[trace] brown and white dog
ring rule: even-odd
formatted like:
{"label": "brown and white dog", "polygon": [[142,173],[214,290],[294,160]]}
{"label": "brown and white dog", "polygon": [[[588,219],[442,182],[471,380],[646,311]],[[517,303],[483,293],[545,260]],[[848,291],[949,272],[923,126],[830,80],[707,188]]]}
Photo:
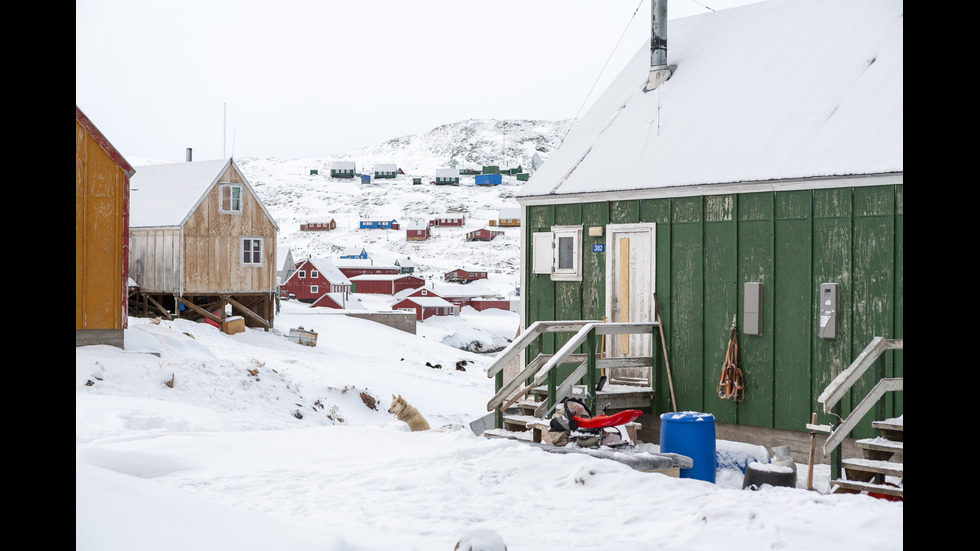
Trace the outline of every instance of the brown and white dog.
{"label": "brown and white dog", "polygon": [[430,426],[426,420],[418,410],[418,409],[411,405],[400,396],[393,396],[391,405],[388,412],[397,416],[399,420],[407,423],[412,431],[419,431],[430,430]]}

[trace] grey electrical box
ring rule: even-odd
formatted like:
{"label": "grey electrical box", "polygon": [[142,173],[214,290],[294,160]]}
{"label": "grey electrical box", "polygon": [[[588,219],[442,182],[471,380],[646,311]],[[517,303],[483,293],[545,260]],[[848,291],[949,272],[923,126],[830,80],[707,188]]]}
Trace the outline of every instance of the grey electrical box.
{"label": "grey electrical box", "polygon": [[756,335],[761,335],[762,311],[762,283],[756,282],[746,282],[744,285],[744,300],[743,325],[742,330],[743,334]]}
{"label": "grey electrical box", "polygon": [[820,285],[819,298],[818,336],[827,339],[835,339],[839,337],[839,284],[835,283],[825,283]]}

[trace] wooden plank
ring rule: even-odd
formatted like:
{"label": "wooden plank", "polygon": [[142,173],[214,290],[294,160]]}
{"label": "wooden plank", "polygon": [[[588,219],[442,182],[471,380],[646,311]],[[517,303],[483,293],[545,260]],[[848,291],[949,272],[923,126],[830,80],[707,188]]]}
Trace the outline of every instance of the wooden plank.
{"label": "wooden plank", "polygon": [[765,320],[763,330],[773,334],[773,376],[778,389],[774,394],[774,410],[773,427],[792,431],[798,428],[800,419],[806,419],[816,410],[810,385],[812,368],[810,348],[811,334],[815,330],[811,313],[816,306],[813,300],[812,265],[812,192],[806,190],[780,193],[775,195],[774,250],[776,261],[773,267],[773,283],[766,295],[763,310],[771,313]]}
{"label": "wooden plank", "polygon": [[704,398],[717,422],[732,423],[737,422],[738,405],[735,401],[719,398],[717,392],[718,381],[727,350],[733,316],[741,317],[738,307],[741,291],[739,283],[739,251],[736,196],[731,195],[705,197],[705,213],[703,242],[704,252],[704,342],[702,346],[702,354],[705,359]]}
{"label": "wooden plank", "polygon": [[[619,313],[618,317],[613,321],[631,321],[630,312],[630,259],[629,238],[620,238],[617,252],[619,263],[619,280],[618,285]],[[629,352],[629,337],[625,335],[617,336],[619,344],[619,351],[621,355],[627,355]]]}

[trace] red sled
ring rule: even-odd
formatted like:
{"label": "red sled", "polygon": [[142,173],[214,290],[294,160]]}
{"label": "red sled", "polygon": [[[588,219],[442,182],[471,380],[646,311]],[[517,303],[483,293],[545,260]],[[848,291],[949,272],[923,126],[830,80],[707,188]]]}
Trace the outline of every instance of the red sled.
{"label": "red sled", "polygon": [[601,415],[589,418],[583,418],[573,414],[573,419],[578,427],[588,429],[604,428],[617,426],[632,422],[643,414],[640,410],[631,409],[618,412],[612,415]]}

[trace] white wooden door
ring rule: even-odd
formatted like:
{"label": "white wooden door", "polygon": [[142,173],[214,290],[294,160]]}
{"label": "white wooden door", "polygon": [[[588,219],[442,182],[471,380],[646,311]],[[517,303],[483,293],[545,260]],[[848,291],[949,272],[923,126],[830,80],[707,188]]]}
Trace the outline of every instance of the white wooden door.
{"label": "white wooden door", "polygon": [[[655,288],[655,223],[637,224],[610,224],[606,230],[606,319],[614,322],[642,322],[655,320],[653,296]],[[648,357],[652,355],[652,335],[620,335],[607,337],[605,345],[607,357]]]}

